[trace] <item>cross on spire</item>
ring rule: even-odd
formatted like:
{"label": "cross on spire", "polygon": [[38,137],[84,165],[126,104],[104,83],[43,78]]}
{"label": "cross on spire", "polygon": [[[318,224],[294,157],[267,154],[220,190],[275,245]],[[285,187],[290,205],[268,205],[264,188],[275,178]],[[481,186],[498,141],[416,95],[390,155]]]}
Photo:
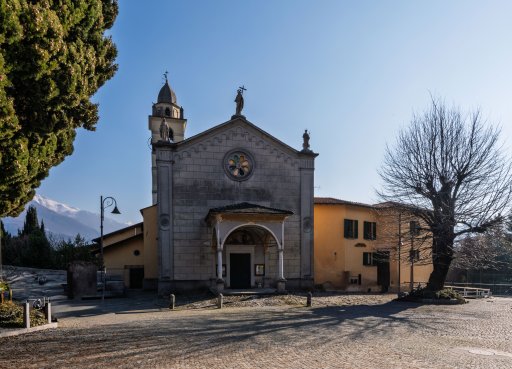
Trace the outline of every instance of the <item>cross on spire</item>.
{"label": "cross on spire", "polygon": [[163,74],[164,78],[165,78],[165,82],[169,81],[168,80],[168,73],[170,73],[166,70]]}
{"label": "cross on spire", "polygon": [[247,90],[244,86],[243,84],[240,88],[239,86],[239,91],[243,94],[244,91]]}

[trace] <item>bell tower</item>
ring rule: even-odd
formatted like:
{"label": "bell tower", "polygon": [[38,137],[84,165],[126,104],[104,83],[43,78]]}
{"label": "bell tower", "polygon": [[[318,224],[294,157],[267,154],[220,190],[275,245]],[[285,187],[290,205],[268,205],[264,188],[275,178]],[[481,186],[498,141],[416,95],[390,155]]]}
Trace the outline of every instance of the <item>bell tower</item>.
{"label": "bell tower", "polygon": [[[152,105],[152,113],[148,118],[148,127],[151,132],[151,145],[159,141],[178,142],[184,140],[185,132],[187,121],[184,117],[183,108],[177,104],[176,95],[168,83],[167,72],[164,74],[165,82],[158,93],[157,102]],[[156,155],[152,151],[152,203],[156,205],[157,199],[157,186]],[[161,127],[166,124],[168,128],[168,133],[162,138]]]}

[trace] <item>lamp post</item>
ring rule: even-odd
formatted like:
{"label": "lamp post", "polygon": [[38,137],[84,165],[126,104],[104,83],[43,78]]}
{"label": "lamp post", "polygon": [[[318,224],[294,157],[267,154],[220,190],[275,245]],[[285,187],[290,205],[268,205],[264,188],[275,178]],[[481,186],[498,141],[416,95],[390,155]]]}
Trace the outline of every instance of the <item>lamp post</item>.
{"label": "lamp post", "polygon": [[113,205],[115,206],[111,213],[114,214],[121,214],[117,207],[116,199],[110,196],[103,198],[103,196],[100,196],[100,254],[100,258],[102,282],[102,301],[104,300],[105,290],[105,267],[104,263],[103,240],[103,231],[104,213],[105,209]]}

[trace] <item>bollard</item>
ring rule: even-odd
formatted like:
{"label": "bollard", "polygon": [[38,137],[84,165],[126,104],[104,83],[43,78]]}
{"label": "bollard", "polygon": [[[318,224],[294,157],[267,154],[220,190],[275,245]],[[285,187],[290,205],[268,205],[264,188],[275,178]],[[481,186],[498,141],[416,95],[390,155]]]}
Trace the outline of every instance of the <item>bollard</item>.
{"label": "bollard", "polygon": [[307,307],[311,307],[312,305],[312,294],[313,293],[309,292],[307,294]]}
{"label": "bollard", "polygon": [[47,321],[49,324],[52,323],[52,319],[51,304],[50,299],[48,299],[44,307],[44,311],[45,317],[47,320]]}
{"label": "bollard", "polygon": [[26,328],[30,328],[30,302],[27,300],[24,304],[23,315],[24,323],[24,327]]}
{"label": "bollard", "polygon": [[175,308],[175,296],[174,294],[170,294],[170,300],[169,309],[174,310]]}
{"label": "bollard", "polygon": [[10,302],[12,302],[12,298],[13,292],[12,294],[12,289],[9,289],[9,298]]}
{"label": "bollard", "polygon": [[218,297],[217,305],[219,309],[222,309],[223,305],[223,295],[221,294],[219,294]]}

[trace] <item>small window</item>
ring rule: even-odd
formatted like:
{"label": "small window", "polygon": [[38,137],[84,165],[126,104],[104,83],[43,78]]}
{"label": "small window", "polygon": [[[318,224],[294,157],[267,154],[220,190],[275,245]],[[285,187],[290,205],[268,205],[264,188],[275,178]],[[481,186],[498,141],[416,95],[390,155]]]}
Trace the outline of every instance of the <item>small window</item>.
{"label": "small window", "polygon": [[171,112],[170,108],[166,108],[165,111],[165,116],[171,117],[169,116],[171,116]]}
{"label": "small window", "polygon": [[344,222],[344,237],[350,239],[357,239],[358,237],[358,222],[357,220],[345,219]]}
{"label": "small window", "polygon": [[372,222],[364,221],[364,239],[369,240],[375,240],[376,238],[376,222]]}
{"label": "small window", "polygon": [[350,284],[359,284],[358,282],[359,280],[357,276],[351,276],[350,279]]}
{"label": "small window", "polygon": [[139,256],[140,255],[140,251],[138,250],[134,250],[133,255],[135,256]]}
{"label": "small window", "polygon": [[372,252],[364,252],[363,255],[363,265],[366,266],[377,266],[378,263],[380,259],[378,253]]}
{"label": "small window", "polygon": [[411,262],[414,261],[419,261],[420,259],[420,250],[416,249],[417,250],[411,249],[409,253],[409,257]]}
{"label": "small window", "polygon": [[411,237],[414,237],[419,235],[420,231],[420,227],[418,222],[416,221],[410,221],[410,233]]}
{"label": "small window", "polygon": [[373,266],[373,260],[374,262],[373,253],[369,252],[364,252],[363,255],[363,265],[366,266]]}

